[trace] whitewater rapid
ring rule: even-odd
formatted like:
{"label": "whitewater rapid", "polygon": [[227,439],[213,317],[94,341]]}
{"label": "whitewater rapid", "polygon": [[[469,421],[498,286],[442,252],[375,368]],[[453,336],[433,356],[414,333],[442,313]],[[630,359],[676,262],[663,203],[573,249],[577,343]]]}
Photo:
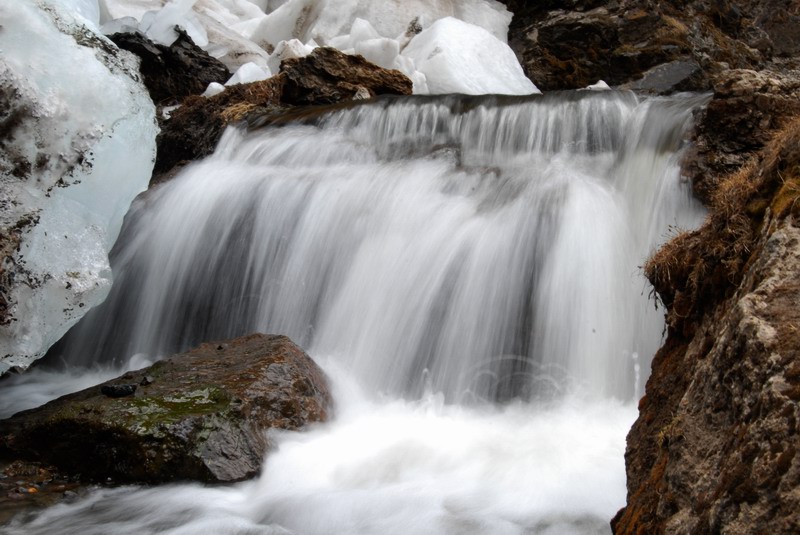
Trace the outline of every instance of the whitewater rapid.
{"label": "whitewater rapid", "polygon": [[[577,92],[533,97],[462,97],[390,98],[346,107],[281,127],[227,131],[215,154],[136,202],[111,257],[116,280],[106,304],[88,314],[54,356],[70,366],[125,367],[140,365],[206,340],[221,339],[257,331],[288,334],[325,368],[332,380],[337,409],[333,421],[302,433],[281,433],[259,480],[218,489],[194,485],[98,490],[76,503],[59,505],[8,527],[10,533],[42,533],[55,524],[65,533],[608,533],[608,520],[625,501],[624,441],[663,329],[662,313],[656,310],[639,266],[673,228],[690,228],[703,216],[679,170],[692,111],[704,97],[641,100],[629,92]],[[20,410],[31,392],[68,375],[44,371],[7,382],[0,403],[2,411]]]}

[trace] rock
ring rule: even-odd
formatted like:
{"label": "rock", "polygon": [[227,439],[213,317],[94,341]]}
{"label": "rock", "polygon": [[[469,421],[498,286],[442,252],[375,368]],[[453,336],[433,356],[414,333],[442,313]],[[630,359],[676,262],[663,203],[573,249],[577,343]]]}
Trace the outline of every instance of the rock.
{"label": "rock", "polygon": [[696,196],[708,204],[713,196],[720,178],[736,171],[766,144],[792,115],[800,113],[800,71],[784,71],[733,69],[720,74],[714,80],[714,98],[696,118],[697,125],[693,140],[694,146],[684,166],[685,173],[692,181]]}
{"label": "rock", "polygon": [[368,62],[359,56],[350,56],[330,48],[317,48],[307,56],[285,60],[280,67],[285,71],[264,81],[229,86],[221,93],[208,97],[188,96],[179,108],[173,111],[169,119],[162,123],[162,130],[157,139],[158,151],[152,184],[172,177],[176,166],[208,155],[213,151],[225,127],[251,118],[282,114],[294,107],[312,104],[326,104],[385,94],[411,94],[412,82],[398,71],[384,69]]}
{"label": "rock", "polygon": [[239,84],[227,87],[224,91],[211,97],[191,96],[184,99],[181,106],[172,112],[168,120],[162,122],[161,131],[157,138],[158,151],[151,185],[172,177],[176,167],[211,154],[216,146],[226,126],[244,120],[250,113],[277,113],[285,110],[286,106],[280,102],[282,79],[279,75],[267,80],[245,84]]}
{"label": "rock", "polygon": [[[134,395],[137,387],[137,384],[114,384],[110,385],[105,385],[101,387],[101,393],[106,396],[113,398],[116,398]],[[147,380],[142,377],[142,384]]]}
{"label": "rock", "polygon": [[692,78],[701,74],[700,66],[696,62],[676,60],[668,63],[661,64],[646,71],[639,80],[622,85],[622,89],[629,89],[642,93],[667,94],[682,90],[683,88],[697,86]]}
{"label": "rock", "polygon": [[140,70],[145,84],[153,101],[159,105],[177,103],[182,97],[201,94],[212,82],[223,83],[231,77],[230,71],[219,61],[194,44],[190,37],[182,29],[177,28],[178,38],[170,47],[152,42],[141,33],[115,33],[108,38],[122,49],[132,52],[140,58]]}
{"label": "rock", "polygon": [[[100,385],[58,399],[36,409],[22,412],[0,422],[0,452],[4,458],[23,458],[46,462],[85,480],[124,482],[161,482],[177,480],[223,482],[247,479],[257,474],[270,443],[266,431],[271,428],[293,430],[327,419],[331,406],[331,399],[324,374],[306,354],[286,337],[255,334],[229,341],[224,349],[218,350],[219,343],[209,343]],[[104,387],[117,384],[140,384],[147,375],[156,379],[150,384],[137,388],[135,395],[110,399],[101,393]]]}
{"label": "rock", "polygon": [[796,1],[790,0],[767,0],[759,3],[758,9],[754,10],[755,14],[754,24],[768,40],[773,52],[780,56],[792,56],[800,54],[800,10]]}
{"label": "rock", "polygon": [[[784,23],[793,16],[776,16],[771,4],[789,0],[738,0],[734,1],[678,0],[657,3],[634,0],[547,1],[531,5],[513,0],[507,0],[515,15],[510,28],[509,43],[516,53],[527,75],[543,90],[578,89],[601,79],[614,86],[633,83],[649,71],[662,65],[681,63],[699,65],[701,72],[689,77],[679,87],[669,83],[663,91],[709,90],[712,77],[729,69],[763,69],[772,59],[773,44],[766,20],[775,22],[774,36],[783,35],[793,26]],[[793,43],[794,36],[783,40]]]}
{"label": "rock", "polygon": [[281,72],[284,81],[281,99],[282,103],[296,105],[329,104],[353,98],[358,92],[360,87],[366,89],[371,97],[384,94],[408,95],[412,93],[412,81],[399,71],[384,69],[368,62],[363,57],[348,55],[332,48],[319,47],[306,57],[286,59],[281,64]]}
{"label": "rock", "polygon": [[639,403],[640,414],[629,434],[626,461],[628,481],[628,502],[611,523],[616,534],[651,533],[760,533],[791,534],[800,532],[800,456],[796,455],[800,441],[800,307],[800,129],[800,118],[786,125],[749,165],[723,181],[715,194],[708,219],[700,230],[678,236],[647,263],[646,272],[667,308],[668,338],[654,359],[644,398]]}
{"label": "rock", "polygon": [[45,507],[53,505],[63,499],[66,493],[78,494],[73,490],[78,489],[79,484],[59,473],[55,467],[29,462],[15,461],[9,464],[0,463],[0,525],[7,523],[12,517],[29,511],[35,507]]}

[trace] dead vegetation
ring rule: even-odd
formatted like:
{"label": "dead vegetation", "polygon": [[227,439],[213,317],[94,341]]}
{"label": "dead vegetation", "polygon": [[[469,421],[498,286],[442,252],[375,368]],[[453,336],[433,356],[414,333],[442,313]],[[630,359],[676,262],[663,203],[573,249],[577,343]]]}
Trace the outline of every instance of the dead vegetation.
{"label": "dead vegetation", "polygon": [[667,308],[667,321],[670,328],[686,336],[691,336],[696,320],[718,303],[735,292],[742,278],[762,231],[768,231],[772,222],[789,216],[800,217],[800,117],[796,117],[775,135],[771,142],[745,166],[722,182],[711,200],[709,215],[701,228],[695,231],[681,233],[656,252],[644,266],[645,273]]}

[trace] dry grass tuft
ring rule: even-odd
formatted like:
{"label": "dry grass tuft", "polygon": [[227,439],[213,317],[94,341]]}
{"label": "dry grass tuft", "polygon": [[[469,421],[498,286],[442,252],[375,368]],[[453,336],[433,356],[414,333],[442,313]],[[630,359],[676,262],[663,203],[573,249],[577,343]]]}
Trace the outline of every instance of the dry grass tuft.
{"label": "dry grass tuft", "polygon": [[645,273],[667,308],[667,320],[670,327],[689,337],[696,321],[686,321],[697,319],[735,291],[742,279],[763,228],[769,228],[770,222],[792,215],[800,218],[800,116],[788,122],[762,151],[740,170],[722,181],[712,199],[709,214],[703,226],[696,231],[681,233],[657,251],[644,266]]}

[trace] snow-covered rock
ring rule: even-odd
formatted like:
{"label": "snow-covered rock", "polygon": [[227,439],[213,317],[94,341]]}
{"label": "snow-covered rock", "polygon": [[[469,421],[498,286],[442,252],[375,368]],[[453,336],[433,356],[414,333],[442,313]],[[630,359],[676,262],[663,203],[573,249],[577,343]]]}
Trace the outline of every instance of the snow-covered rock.
{"label": "snow-covered rock", "polygon": [[485,29],[452,17],[439,20],[413,38],[401,53],[414,60],[416,69],[425,75],[429,92],[433,94],[457,93],[472,94],[528,94],[540,92],[525,75],[514,53],[507,44],[501,41]]}
{"label": "snow-covered rock", "polygon": [[356,54],[359,54],[369,61],[383,68],[398,68],[397,59],[399,55],[399,44],[397,40],[386,38],[377,38],[373,39],[363,40],[355,44],[354,50]]}
{"label": "snow-covered rock", "polygon": [[140,80],[135,57],[121,50],[95,31],[100,21],[97,0],[17,0],[0,3],[0,51],[0,107],[13,119],[0,138],[0,250],[2,258],[0,278],[0,374],[11,367],[24,368],[41,355],[89,309],[104,299],[112,281],[107,255],[118,234],[123,217],[134,197],[147,187],[155,154],[155,109]]}

